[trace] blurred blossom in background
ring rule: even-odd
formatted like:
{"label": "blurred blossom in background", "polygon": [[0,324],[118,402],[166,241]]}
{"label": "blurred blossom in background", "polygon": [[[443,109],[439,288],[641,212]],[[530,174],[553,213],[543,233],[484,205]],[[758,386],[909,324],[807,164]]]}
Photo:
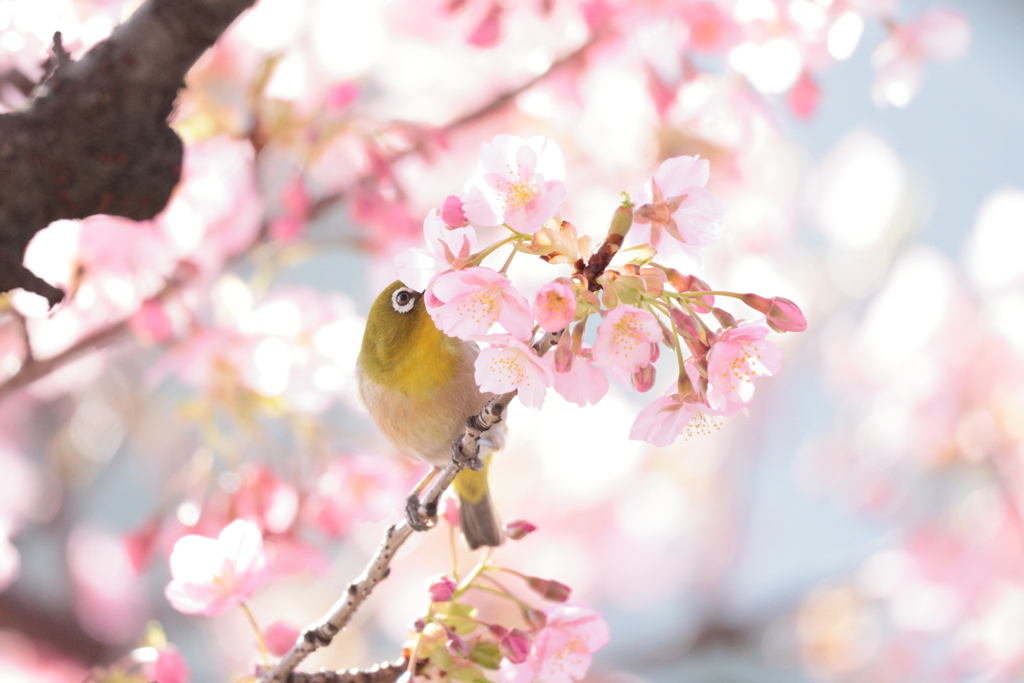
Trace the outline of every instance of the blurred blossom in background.
{"label": "blurred blossom in background", "polygon": [[[243,612],[204,617],[181,615],[165,599],[171,548],[184,535],[215,537],[234,519],[248,519],[262,532],[267,583],[247,601],[261,623],[307,624],[319,618],[363,567],[388,520],[398,519],[422,465],[399,456],[374,428],[356,396],[354,369],[365,317],[375,294],[396,277],[393,257],[422,243],[423,219],[475,173],[480,145],[500,133],[548,137],[565,155],[563,218],[599,240],[624,190],[636,195],[664,158],[698,154],[712,164],[708,188],[725,202],[723,238],[704,250],[700,277],[724,289],[790,298],[808,315],[807,333],[772,336],[785,353],[782,372],[759,381],[757,401],[719,429],[660,448],[627,439],[634,416],[650,400],[614,381],[605,400],[582,409],[549,391],[541,411],[512,404],[507,448],[494,459],[490,486],[503,517],[529,519],[539,530],[496,552],[503,565],[566,583],[609,622],[611,642],[594,656],[587,681],[1011,681],[1024,675],[1024,133],[1024,6],[996,0],[924,0],[424,1],[259,0],[193,68],[172,122],[187,144],[182,183],[163,214],[144,224],[106,216],[54,223],[32,240],[24,264],[69,294],[53,312],[36,295],[14,291],[0,305],[0,379],[12,383],[24,368],[88,347],[25,388],[0,387],[0,681],[76,681],[121,661],[186,663],[193,681],[226,680],[259,659]],[[43,74],[54,30],[77,58],[141,4],[130,0],[0,0],[0,108],[17,110]],[[413,538],[353,625],[305,667],[347,668],[395,658],[424,598],[424,580],[449,570],[448,538],[441,530]],[[527,301],[551,277],[517,262]],[[653,397],[668,389],[674,370],[658,376]]]}

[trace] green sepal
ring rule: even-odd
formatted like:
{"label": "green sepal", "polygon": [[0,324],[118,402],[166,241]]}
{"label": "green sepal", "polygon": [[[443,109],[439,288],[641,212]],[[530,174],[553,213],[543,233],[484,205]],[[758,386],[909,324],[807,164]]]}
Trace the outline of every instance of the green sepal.
{"label": "green sepal", "polygon": [[498,670],[502,656],[498,644],[491,641],[481,641],[474,646],[471,651],[469,657],[472,661],[478,664],[485,669]]}

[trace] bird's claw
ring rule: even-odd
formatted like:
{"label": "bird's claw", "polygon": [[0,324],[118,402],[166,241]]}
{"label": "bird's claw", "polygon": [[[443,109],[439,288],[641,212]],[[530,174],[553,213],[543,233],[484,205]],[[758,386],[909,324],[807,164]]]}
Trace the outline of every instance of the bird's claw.
{"label": "bird's claw", "polygon": [[407,499],[406,506],[406,517],[410,526],[414,531],[421,532],[427,531],[435,526],[437,522],[437,506],[436,502],[422,505],[419,499],[416,495],[412,495]]}

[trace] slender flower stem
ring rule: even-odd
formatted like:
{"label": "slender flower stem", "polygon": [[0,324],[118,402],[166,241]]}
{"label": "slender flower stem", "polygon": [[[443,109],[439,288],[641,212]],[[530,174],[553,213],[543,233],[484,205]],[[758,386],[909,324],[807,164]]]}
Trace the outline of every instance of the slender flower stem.
{"label": "slender flower stem", "polygon": [[451,554],[452,566],[452,577],[458,584],[459,578],[458,557],[456,541],[456,534],[454,526],[449,526],[449,546]]}
{"label": "slender flower stem", "polygon": [[271,660],[262,632],[256,620],[254,615],[248,605],[243,601],[240,606],[246,615],[255,632],[259,648],[264,664],[269,664]]}
{"label": "slender flower stem", "polygon": [[485,556],[460,583],[453,595],[453,600],[461,596],[470,586],[474,580],[482,574],[485,570],[489,568],[488,564],[491,554],[490,548]]}
{"label": "slender flower stem", "polygon": [[516,240],[521,238],[517,235],[512,235],[490,246],[474,255],[470,256],[467,265],[476,266],[480,264],[485,258],[498,249]]}
{"label": "slender flower stem", "polygon": [[504,275],[506,272],[518,250],[518,247],[521,241],[520,240],[513,244],[513,248],[503,266],[499,271],[500,274]]}

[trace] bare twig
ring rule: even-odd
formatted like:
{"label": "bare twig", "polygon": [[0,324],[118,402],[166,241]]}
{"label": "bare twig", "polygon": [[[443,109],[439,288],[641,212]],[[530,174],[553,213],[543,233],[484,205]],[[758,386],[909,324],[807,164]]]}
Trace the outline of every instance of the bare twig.
{"label": "bare twig", "polygon": [[314,673],[296,672],[291,672],[286,680],[287,683],[394,683],[407,670],[407,659],[403,658],[396,661],[376,664],[367,669],[359,669],[355,668],[341,671],[333,671],[323,670]]}

